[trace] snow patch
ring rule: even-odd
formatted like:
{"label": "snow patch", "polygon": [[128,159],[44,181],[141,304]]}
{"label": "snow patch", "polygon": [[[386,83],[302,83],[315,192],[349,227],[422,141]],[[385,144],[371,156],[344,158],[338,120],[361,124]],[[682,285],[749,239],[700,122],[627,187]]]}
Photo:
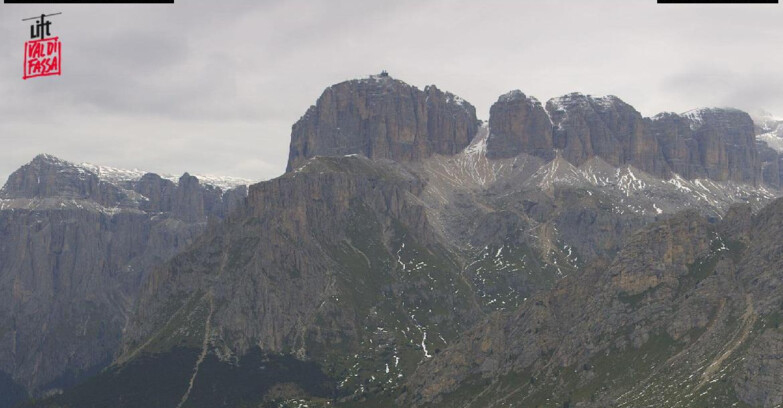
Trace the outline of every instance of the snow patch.
{"label": "snow patch", "polygon": [[426,345],[427,333],[425,330],[423,333],[423,338],[421,344],[424,354],[425,358],[430,358],[432,357],[429,353]]}
{"label": "snow patch", "polygon": [[[139,180],[146,174],[151,172],[135,168],[133,169],[124,169],[107,166],[97,165],[85,162],[80,164],[69,164],[78,168],[83,171],[89,172],[97,175],[100,180],[114,184],[119,184],[127,182],[135,182]],[[200,184],[205,185],[209,185],[220,188],[222,190],[226,190],[245,185],[249,185],[254,183],[254,181],[247,179],[235,177],[195,174],[191,174],[198,179]],[[161,174],[155,173],[164,179],[177,183],[180,177],[166,173]]]}
{"label": "snow patch", "polygon": [[703,114],[707,109],[695,109],[685,112],[680,115],[685,118],[690,122],[690,126],[691,130],[695,130],[702,126],[704,122]]}

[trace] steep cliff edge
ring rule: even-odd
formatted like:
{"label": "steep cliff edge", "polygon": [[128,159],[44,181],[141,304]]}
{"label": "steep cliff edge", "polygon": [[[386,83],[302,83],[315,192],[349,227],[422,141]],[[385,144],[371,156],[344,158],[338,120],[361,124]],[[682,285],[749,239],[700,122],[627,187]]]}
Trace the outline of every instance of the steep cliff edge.
{"label": "steep cliff edge", "polygon": [[128,317],[131,313],[141,282],[145,280],[151,266],[169,258],[194,240],[206,227],[208,218],[219,219],[244,200],[246,188],[237,188],[224,193],[220,188],[202,185],[192,176],[183,176],[177,184],[150,173],[137,180],[108,182],[88,167],[71,163],[48,155],[40,155],[12,174],[0,194],[0,337],[0,371],[7,373],[33,395],[67,386],[107,365],[116,353]]}
{"label": "steep cliff edge", "polygon": [[553,159],[553,148],[552,123],[543,105],[537,99],[527,96],[520,91],[514,90],[500,97],[496,103],[492,105],[490,112],[489,126],[492,131],[487,140],[487,156],[492,159],[510,158],[517,156],[521,153],[526,153],[546,159]]}
{"label": "steep cliff edge", "polygon": [[490,134],[487,144],[487,156],[494,159],[511,158],[523,152],[551,160],[558,150],[566,160],[576,166],[580,166],[596,156],[614,167],[630,166],[660,178],[669,179],[676,174],[686,179],[708,179],[720,182],[728,181],[753,185],[764,183],[777,189],[779,182],[779,155],[757,144],[753,120],[747,113],[733,109],[698,109],[681,114],[663,113],[651,118],[645,118],[631,106],[614,96],[598,97],[574,93],[548,100],[544,110],[536,98],[526,96],[519,91],[514,91],[500,97],[490,110]]}
{"label": "steep cliff edge", "polygon": [[478,124],[474,107],[457,96],[440,90],[434,86],[428,86],[423,91],[386,75],[379,75],[364,79],[348,81],[334,85],[326,89],[315,105],[310,107],[301,119],[293,125],[287,172],[300,166],[309,158],[316,156],[339,156],[351,154],[358,154],[377,159],[385,158],[400,162],[420,160],[435,154],[455,154],[467,146],[476,133]]}

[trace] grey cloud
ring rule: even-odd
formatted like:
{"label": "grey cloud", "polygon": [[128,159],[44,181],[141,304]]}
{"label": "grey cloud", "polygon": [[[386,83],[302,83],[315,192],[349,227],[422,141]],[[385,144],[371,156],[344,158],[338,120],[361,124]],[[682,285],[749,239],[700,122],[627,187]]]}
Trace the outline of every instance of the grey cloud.
{"label": "grey cloud", "polygon": [[75,51],[75,59],[89,62],[78,68],[83,69],[110,70],[120,75],[137,74],[141,76],[160,74],[162,70],[175,68],[186,61],[191,51],[191,46],[184,32],[171,33],[160,30],[143,30],[135,28],[116,32],[105,36],[93,37],[83,41]]}
{"label": "grey cloud", "polygon": [[783,76],[775,72],[739,72],[710,67],[700,67],[668,78],[665,83],[665,89],[669,91],[672,96],[691,103],[693,107],[714,106],[734,107],[754,113],[763,110],[774,110],[778,112],[783,108]]}

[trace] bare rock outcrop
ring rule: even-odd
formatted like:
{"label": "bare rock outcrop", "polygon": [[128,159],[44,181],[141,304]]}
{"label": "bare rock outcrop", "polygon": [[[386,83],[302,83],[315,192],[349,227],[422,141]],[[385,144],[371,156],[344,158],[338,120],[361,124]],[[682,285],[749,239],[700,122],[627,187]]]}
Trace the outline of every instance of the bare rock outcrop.
{"label": "bare rock outcrop", "polygon": [[552,124],[544,107],[537,99],[528,97],[518,89],[501,96],[491,108],[489,125],[491,132],[487,141],[487,156],[491,159],[498,159],[514,157],[522,153],[526,153],[548,159],[554,158],[553,149]]}
{"label": "bare rock outcrop", "polygon": [[390,159],[401,162],[419,160],[435,154],[453,155],[465,148],[476,134],[478,123],[474,107],[457,96],[440,90],[434,86],[428,86],[423,91],[386,75],[378,75],[365,79],[348,81],[328,87],[318,100],[293,127],[287,168],[288,172],[300,166],[309,158],[316,156],[338,156],[357,154],[376,159]]}

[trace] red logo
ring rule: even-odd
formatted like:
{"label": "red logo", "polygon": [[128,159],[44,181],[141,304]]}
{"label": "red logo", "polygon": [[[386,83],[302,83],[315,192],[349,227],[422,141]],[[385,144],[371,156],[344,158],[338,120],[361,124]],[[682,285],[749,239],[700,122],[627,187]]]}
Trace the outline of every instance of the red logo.
{"label": "red logo", "polygon": [[58,36],[39,40],[29,41],[25,43],[24,73],[23,79],[25,79],[42,76],[61,75],[61,43]]}
{"label": "red logo", "polygon": [[36,20],[34,24],[30,26],[30,35],[31,41],[25,42],[25,54],[23,72],[24,72],[23,79],[25,79],[42,76],[61,75],[61,43],[58,37],[51,37],[51,21],[47,21],[47,17],[63,14],[59,12],[52,14],[42,14],[38,17],[32,17],[24,19],[21,21]]}

